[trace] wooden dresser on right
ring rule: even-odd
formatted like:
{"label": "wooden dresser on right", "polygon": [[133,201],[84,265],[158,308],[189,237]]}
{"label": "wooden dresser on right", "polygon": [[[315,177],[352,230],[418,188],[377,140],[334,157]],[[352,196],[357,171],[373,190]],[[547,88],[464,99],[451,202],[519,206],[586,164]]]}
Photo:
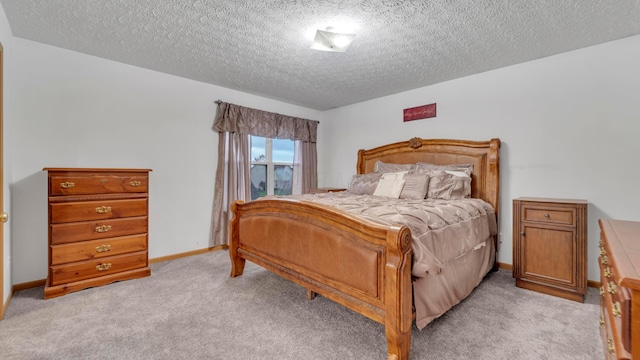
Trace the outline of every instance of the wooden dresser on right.
{"label": "wooden dresser on right", "polygon": [[601,230],[599,263],[602,285],[600,289],[601,309],[600,327],[607,359],[640,359],[640,222],[599,219],[599,225]]}

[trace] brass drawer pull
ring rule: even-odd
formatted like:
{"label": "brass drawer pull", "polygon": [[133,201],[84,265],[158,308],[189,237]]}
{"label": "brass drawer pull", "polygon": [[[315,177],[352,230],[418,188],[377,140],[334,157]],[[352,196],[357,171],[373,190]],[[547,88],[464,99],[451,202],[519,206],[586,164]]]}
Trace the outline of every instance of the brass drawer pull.
{"label": "brass drawer pull", "polygon": [[112,264],[110,263],[102,263],[96,266],[96,268],[97,271],[104,271],[109,270],[112,266]]}
{"label": "brass drawer pull", "polygon": [[551,218],[550,217],[549,213],[545,213],[544,217],[547,219]]}
{"label": "brass drawer pull", "polygon": [[142,185],[143,184],[139,181],[132,181],[129,183],[131,187],[137,187]]}
{"label": "brass drawer pull", "polygon": [[112,210],[110,206],[100,206],[102,207],[98,207],[94,210],[96,210],[96,213],[103,214],[110,212]]}
{"label": "brass drawer pull", "polygon": [[613,282],[609,282],[608,285],[608,292],[611,294],[615,294],[617,290],[617,286]]}
{"label": "brass drawer pull", "polygon": [[612,339],[610,338],[608,338],[607,341],[607,349],[610,354],[616,353],[615,352],[615,347]]}
{"label": "brass drawer pull", "polygon": [[102,252],[106,252],[110,251],[111,247],[110,245],[100,245],[95,247],[96,251],[96,252],[100,253]]}
{"label": "brass drawer pull", "polygon": [[60,183],[60,187],[64,189],[69,189],[74,187],[75,185],[75,183],[71,182],[62,182],[64,183]]}
{"label": "brass drawer pull", "polygon": [[621,305],[619,302],[615,302],[612,306],[612,310],[614,317],[619,318],[621,318]]}
{"label": "brass drawer pull", "polygon": [[96,232],[101,233],[107,232],[112,230],[112,226],[110,225],[100,225],[102,226],[97,226],[95,229]]}

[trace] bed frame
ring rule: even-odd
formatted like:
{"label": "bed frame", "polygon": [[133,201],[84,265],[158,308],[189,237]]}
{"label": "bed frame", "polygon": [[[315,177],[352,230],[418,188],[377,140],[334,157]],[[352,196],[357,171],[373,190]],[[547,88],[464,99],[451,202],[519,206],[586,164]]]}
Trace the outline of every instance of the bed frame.
{"label": "bed frame", "polygon": [[[231,277],[241,276],[247,259],[306,288],[310,300],[317,293],[384,325],[388,347],[388,359],[405,360],[409,358],[410,340],[413,319],[411,267],[412,259],[410,230],[404,226],[386,226],[354,217],[347,213],[330,207],[304,201],[275,199],[246,202],[236,201],[230,206],[234,216],[230,224],[230,237],[229,252],[232,264]],[[372,172],[376,160],[391,163],[473,164],[472,197],[482,198],[493,206],[497,215],[499,200],[499,156],[500,140],[476,141],[413,138],[408,140],[358,152],[357,170],[359,174]]]}

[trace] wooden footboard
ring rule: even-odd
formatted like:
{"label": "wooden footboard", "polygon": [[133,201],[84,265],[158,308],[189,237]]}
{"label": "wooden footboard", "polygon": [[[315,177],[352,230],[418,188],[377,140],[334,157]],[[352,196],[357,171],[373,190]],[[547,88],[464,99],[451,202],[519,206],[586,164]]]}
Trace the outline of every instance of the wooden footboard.
{"label": "wooden footboard", "polygon": [[242,275],[246,259],[253,262],[302,286],[312,293],[317,293],[385,325],[388,347],[389,359],[408,359],[412,324],[411,237],[409,229],[403,226],[387,226],[355,218],[347,213],[318,204],[288,199],[269,199],[249,202],[236,201],[231,207],[234,216],[231,222],[229,252],[232,264],[231,277]]}

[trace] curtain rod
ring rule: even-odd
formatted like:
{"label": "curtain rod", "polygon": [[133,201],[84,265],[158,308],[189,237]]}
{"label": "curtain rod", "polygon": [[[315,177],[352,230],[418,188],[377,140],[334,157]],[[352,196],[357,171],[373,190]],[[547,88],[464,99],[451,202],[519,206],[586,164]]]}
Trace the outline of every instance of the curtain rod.
{"label": "curtain rod", "polygon": [[[214,101],[214,103],[219,105],[220,103],[221,105],[222,101],[218,99],[219,100]],[[311,120],[309,121],[314,121],[318,123],[319,125],[320,121],[315,120]]]}

